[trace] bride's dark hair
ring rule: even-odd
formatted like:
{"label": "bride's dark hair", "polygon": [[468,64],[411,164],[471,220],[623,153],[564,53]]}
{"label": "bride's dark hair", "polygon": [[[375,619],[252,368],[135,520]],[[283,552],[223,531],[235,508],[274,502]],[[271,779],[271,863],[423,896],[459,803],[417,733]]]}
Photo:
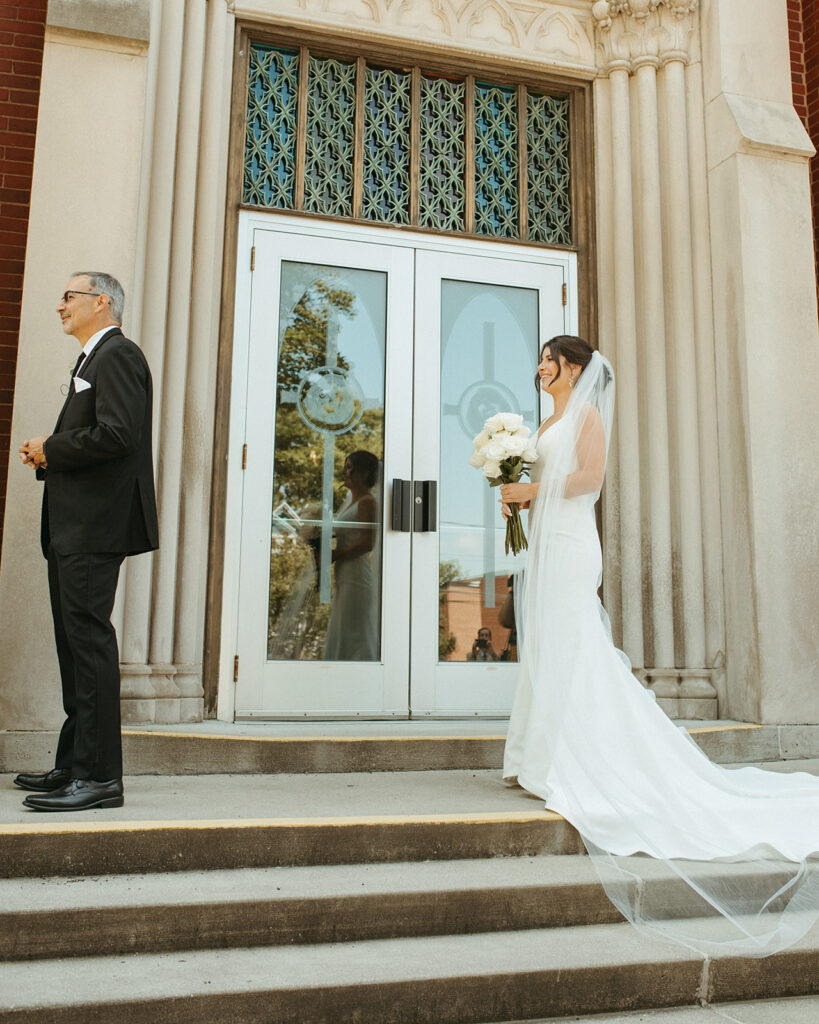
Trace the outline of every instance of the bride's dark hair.
{"label": "bride's dark hair", "polygon": [[378,479],[379,467],[379,461],[376,455],[366,450],[355,450],[347,455],[347,458],[350,462],[353,468],[361,477],[364,484],[368,489],[374,486]]}
{"label": "bride's dark hair", "polygon": [[[561,376],[562,369],[559,356],[563,356],[569,364],[581,366],[581,373],[591,360],[594,350],[585,340],[577,336],[567,335],[558,335],[545,342],[540,351],[539,362],[542,361],[544,351],[549,347],[552,358],[558,363],[558,370],[554,380]],[[540,392],[540,377],[536,371],[534,379],[536,392]]]}

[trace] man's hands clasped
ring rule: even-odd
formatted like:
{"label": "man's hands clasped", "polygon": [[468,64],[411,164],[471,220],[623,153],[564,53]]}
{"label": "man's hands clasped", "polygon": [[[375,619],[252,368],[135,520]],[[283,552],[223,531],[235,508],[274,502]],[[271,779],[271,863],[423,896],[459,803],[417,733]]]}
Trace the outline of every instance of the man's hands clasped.
{"label": "man's hands clasped", "polygon": [[22,441],[22,445],[18,448],[18,453],[22,463],[31,467],[32,469],[43,468],[47,466],[46,457],[44,451],[44,444],[49,435],[45,435]]}

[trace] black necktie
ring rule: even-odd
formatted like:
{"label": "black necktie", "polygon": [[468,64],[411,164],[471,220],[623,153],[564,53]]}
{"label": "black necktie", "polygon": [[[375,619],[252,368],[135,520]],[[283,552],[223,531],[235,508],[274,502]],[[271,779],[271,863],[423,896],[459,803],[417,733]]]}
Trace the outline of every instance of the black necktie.
{"label": "black necktie", "polygon": [[71,378],[69,383],[69,387],[73,386],[74,379],[79,369],[85,358],[85,352],[81,351],[80,355],[73,369],[71,374]]}

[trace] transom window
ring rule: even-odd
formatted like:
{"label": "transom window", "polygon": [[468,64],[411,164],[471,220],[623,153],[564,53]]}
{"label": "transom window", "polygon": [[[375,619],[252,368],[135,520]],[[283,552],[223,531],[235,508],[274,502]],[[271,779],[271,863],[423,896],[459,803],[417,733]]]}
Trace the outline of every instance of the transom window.
{"label": "transom window", "polygon": [[318,55],[304,48],[295,51],[254,42],[250,45],[242,200],[245,205],[493,237],[553,245],[574,244],[571,192],[570,131],[570,96],[539,92],[526,86],[496,85],[468,76],[457,78],[430,75],[418,68],[385,68],[363,58],[348,60]]}

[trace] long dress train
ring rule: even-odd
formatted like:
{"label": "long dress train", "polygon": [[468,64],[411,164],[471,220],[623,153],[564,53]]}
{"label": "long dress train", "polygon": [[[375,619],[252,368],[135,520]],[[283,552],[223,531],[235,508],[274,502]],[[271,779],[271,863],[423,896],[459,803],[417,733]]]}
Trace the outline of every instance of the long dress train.
{"label": "long dress train", "polygon": [[[597,353],[582,375],[563,417],[541,435],[533,475],[542,485],[530,516],[530,558],[517,606],[522,636],[520,676],[505,749],[504,776],[536,795],[579,830],[613,901],[631,921],[708,953],[724,948],[747,955],[765,955],[796,941],[819,917],[819,824],[819,779],[804,773],[784,775],[750,767],[733,770],[712,763],[683,730],[671,722],[631,672],[626,656],[613,645],[607,619],[598,598],[602,561],[594,514],[598,492],[565,498],[566,483],[583,469],[579,442],[587,416],[602,414],[609,434],[614,381],[607,363]],[[674,879],[686,884],[670,886],[668,903],[645,897],[658,860],[663,861]]]}

